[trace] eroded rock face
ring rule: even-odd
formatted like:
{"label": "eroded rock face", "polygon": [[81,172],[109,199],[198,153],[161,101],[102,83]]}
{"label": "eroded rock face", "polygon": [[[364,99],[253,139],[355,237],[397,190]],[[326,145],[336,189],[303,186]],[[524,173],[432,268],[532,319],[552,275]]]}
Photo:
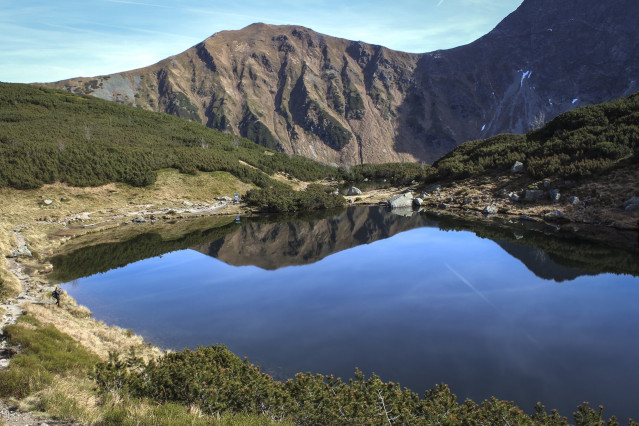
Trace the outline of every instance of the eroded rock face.
{"label": "eroded rock face", "polygon": [[52,86],[167,113],[247,137],[267,147],[335,164],[375,163],[406,160],[431,162],[461,143],[505,132],[524,133],[575,107],[607,101],[638,91],[639,63],[636,56],[639,27],[635,22],[639,12],[637,0],[597,1],[527,0],[487,35],[470,44],[453,49],[422,54],[402,53],[378,46],[331,37],[303,27],[255,24],[238,31],[222,31],[184,52],[146,68],[104,76],[60,81]]}

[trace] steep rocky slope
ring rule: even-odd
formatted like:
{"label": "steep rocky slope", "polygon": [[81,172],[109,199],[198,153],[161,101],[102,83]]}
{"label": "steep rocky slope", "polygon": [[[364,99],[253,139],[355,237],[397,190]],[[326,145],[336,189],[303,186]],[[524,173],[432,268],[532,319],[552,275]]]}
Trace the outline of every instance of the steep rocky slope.
{"label": "steep rocky slope", "polygon": [[329,163],[350,164],[407,160],[431,162],[463,142],[504,132],[524,132],[576,106],[604,102],[639,90],[639,30],[634,21],[639,14],[639,2],[628,0],[559,2],[550,0],[527,0],[487,35],[464,47],[423,54],[411,54],[323,35],[302,27],[255,24],[238,31],[222,31],[184,52],[143,69],[92,78],[80,78],[50,84],[54,86],[172,114],[247,137],[263,145]]}

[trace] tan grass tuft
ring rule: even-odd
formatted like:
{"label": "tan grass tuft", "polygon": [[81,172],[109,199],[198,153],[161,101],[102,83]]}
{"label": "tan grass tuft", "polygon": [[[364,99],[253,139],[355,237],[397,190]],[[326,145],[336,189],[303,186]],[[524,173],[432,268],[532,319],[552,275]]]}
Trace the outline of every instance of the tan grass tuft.
{"label": "tan grass tuft", "polygon": [[[85,424],[94,424],[100,419],[101,413],[99,405],[100,399],[93,390],[95,384],[89,378],[80,378],[72,376],[66,377],[62,377],[58,376],[50,386],[33,396],[36,400],[36,404],[33,408],[46,413],[58,419],[79,421]],[[32,400],[30,404],[35,404]]]}
{"label": "tan grass tuft", "polygon": [[133,334],[122,328],[114,326],[108,326],[102,322],[96,321],[89,317],[78,317],[73,314],[77,312],[77,305],[69,304],[69,297],[64,297],[61,309],[52,304],[25,304],[25,311],[44,323],[54,325],[61,331],[68,334],[79,342],[85,347],[91,350],[104,360],[108,359],[109,352],[126,353],[134,349],[138,355],[147,360],[160,356],[163,352],[159,349],[146,344],[141,336]]}

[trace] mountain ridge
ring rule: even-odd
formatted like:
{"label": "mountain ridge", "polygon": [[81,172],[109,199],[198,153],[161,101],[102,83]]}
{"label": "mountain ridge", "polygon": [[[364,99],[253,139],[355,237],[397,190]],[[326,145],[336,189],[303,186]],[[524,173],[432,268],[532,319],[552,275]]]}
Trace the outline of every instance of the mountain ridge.
{"label": "mountain ridge", "polygon": [[600,4],[592,0],[580,0],[569,5],[543,0],[526,0],[488,34],[465,46],[421,54],[399,52],[382,46],[336,38],[296,25],[279,26],[257,23],[240,30],[219,32],[184,52],[145,68],[106,76],[66,80],[48,85],[180,116],[223,131],[242,135],[267,147],[329,163],[345,165],[399,161],[432,162],[463,142],[506,132],[523,133],[575,107],[608,101],[639,90],[639,32],[631,18],[639,14],[639,4],[628,0],[617,0]]}

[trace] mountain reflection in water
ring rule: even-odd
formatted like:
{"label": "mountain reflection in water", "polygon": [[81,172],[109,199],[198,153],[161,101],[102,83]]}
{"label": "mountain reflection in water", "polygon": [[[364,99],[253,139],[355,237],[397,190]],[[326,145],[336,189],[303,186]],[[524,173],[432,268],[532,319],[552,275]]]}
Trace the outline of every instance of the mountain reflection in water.
{"label": "mountain reflection in water", "polygon": [[[637,415],[634,398],[639,392],[639,375],[634,354],[639,350],[639,316],[634,305],[639,296],[636,234],[610,234],[606,244],[571,232],[558,232],[533,223],[476,222],[429,214],[395,215],[382,208],[356,208],[311,217],[247,218],[218,226],[180,232],[178,222],[168,238],[159,233],[140,235],[118,243],[98,244],[52,259],[58,279],[75,282],[63,286],[78,302],[89,307],[97,319],[134,330],[156,345],[174,349],[222,343],[281,379],[303,370],[350,378],[356,366],[420,393],[440,382],[448,383],[461,400],[468,397],[480,401],[491,396],[514,401],[528,412],[538,400],[568,416],[585,399],[623,418]],[[109,265],[119,269],[79,279],[92,273],[106,271]]]}
{"label": "mountain reflection in water", "polygon": [[586,239],[574,233],[560,234],[544,232],[545,228],[526,222],[504,223],[489,223],[402,210],[390,211],[382,207],[356,207],[337,212],[320,212],[310,215],[256,217],[243,218],[240,223],[232,222],[219,226],[186,232],[178,237],[166,238],[154,232],[145,233],[123,241],[87,246],[68,254],[55,256],[50,259],[54,266],[53,280],[64,282],[127,265],[134,262],[178,250],[190,248],[235,266],[254,265],[267,270],[274,270],[282,267],[314,263],[334,253],[394,236],[398,233],[422,227],[438,227],[443,230],[471,231],[481,238],[490,238],[539,277],[559,281],[570,280],[582,275],[607,272],[639,275],[639,249],[636,232],[616,232],[614,240],[607,242]]}

